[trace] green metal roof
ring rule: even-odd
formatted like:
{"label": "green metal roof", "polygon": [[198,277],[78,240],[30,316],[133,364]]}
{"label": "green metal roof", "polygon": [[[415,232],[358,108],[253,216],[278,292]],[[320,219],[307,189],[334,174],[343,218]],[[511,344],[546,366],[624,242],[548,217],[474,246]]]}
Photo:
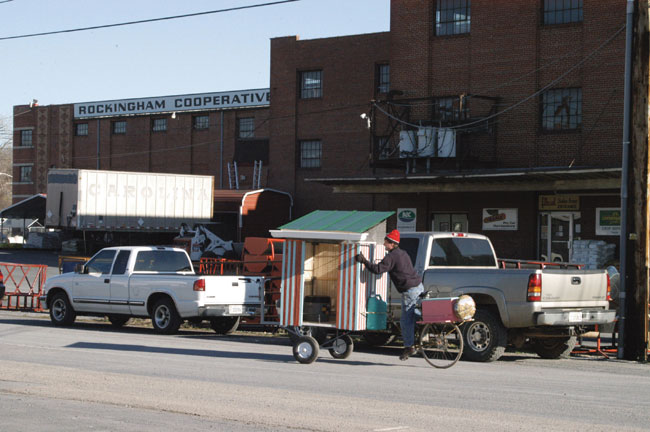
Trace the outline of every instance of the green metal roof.
{"label": "green metal roof", "polygon": [[395,213],[392,211],[379,212],[377,211],[331,211],[317,210],[293,221],[278,228],[280,230],[343,232],[364,233]]}

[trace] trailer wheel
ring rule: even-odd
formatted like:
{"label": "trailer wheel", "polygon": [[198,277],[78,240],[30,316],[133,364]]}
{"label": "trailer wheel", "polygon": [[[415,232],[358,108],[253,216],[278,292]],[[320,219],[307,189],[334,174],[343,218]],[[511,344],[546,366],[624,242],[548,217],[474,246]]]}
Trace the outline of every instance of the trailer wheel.
{"label": "trailer wheel", "polygon": [[[305,336],[310,336],[314,338],[320,344],[324,343],[327,338],[328,332],[327,328],[320,327],[314,326],[304,326],[298,327],[296,326],[292,328],[295,332]],[[295,344],[299,338],[295,333],[288,333],[289,338],[292,344]]]}
{"label": "trailer wheel", "polygon": [[76,313],[71,305],[67,296],[64,292],[60,292],[55,294],[50,305],[50,316],[52,323],[56,326],[68,326],[74,323],[76,317]]}
{"label": "trailer wheel", "polygon": [[128,322],[130,318],[129,316],[121,315],[108,315],[108,319],[113,327],[117,328],[121,328],[122,327]]}
{"label": "trailer wheel", "polygon": [[233,333],[238,327],[240,320],[240,316],[234,317],[215,317],[210,319],[210,325],[213,330],[218,334],[225,335]]}
{"label": "trailer wheel", "polygon": [[507,332],[500,320],[493,311],[485,309],[478,309],[473,320],[463,325],[464,348],[463,353],[463,359],[478,362],[490,362],[495,361],[503,355],[507,342]]}
{"label": "trailer wheel", "polygon": [[317,342],[313,337],[309,336],[300,336],[296,341],[293,346],[293,355],[296,360],[300,363],[305,364],[309,364],[315,361],[318,356],[319,352],[319,346]]}
{"label": "trailer wheel", "polygon": [[171,299],[167,298],[162,298],[154,306],[151,316],[153,326],[156,332],[163,334],[173,334],[177,332],[182,320],[181,319]]}
{"label": "trailer wheel", "polygon": [[567,359],[575,347],[577,342],[576,336],[569,336],[571,337],[559,338],[535,338],[531,339],[533,349],[541,358],[548,359]]}
{"label": "trailer wheel", "polygon": [[353,351],[354,347],[353,340],[347,335],[343,335],[343,336],[336,338],[332,341],[332,348],[328,349],[332,357],[338,359],[345,359],[349,357]]}

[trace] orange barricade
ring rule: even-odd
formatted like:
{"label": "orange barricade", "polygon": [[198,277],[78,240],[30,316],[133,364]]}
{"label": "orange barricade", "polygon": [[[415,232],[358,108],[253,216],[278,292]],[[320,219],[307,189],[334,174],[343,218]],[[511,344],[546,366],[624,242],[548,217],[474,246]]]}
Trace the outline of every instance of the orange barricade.
{"label": "orange barricade", "polygon": [[43,309],[39,298],[42,293],[47,273],[47,265],[20,264],[12,263],[0,263],[0,270],[4,277],[5,291],[5,299],[0,304],[0,309],[13,310],[25,310],[42,311]]}

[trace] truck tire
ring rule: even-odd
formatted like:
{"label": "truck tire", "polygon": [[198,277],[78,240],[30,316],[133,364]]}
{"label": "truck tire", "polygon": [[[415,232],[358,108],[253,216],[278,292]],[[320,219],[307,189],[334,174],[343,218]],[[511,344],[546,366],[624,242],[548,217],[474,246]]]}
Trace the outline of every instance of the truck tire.
{"label": "truck tire", "polygon": [[577,342],[576,336],[569,336],[571,337],[559,338],[535,338],[531,339],[532,347],[539,357],[546,359],[567,359],[575,347]]}
{"label": "truck tire", "polygon": [[218,334],[225,335],[230,334],[237,330],[240,320],[240,316],[234,317],[215,317],[210,319],[210,324],[212,329]]}
{"label": "truck tire", "polygon": [[493,311],[485,309],[478,309],[473,321],[468,322],[463,325],[464,348],[462,358],[470,361],[481,362],[491,362],[497,360],[504,354],[507,342],[507,332],[500,320]]}
{"label": "truck tire", "polygon": [[130,319],[130,317],[129,316],[121,315],[108,315],[108,319],[112,326],[116,328],[120,328],[124,326]]}
{"label": "truck tire", "polygon": [[52,323],[56,326],[68,326],[73,324],[76,318],[76,314],[67,296],[64,292],[60,292],[55,294],[50,305],[50,316]]}
{"label": "truck tire", "polygon": [[161,298],[154,306],[151,316],[153,326],[155,331],[162,334],[175,334],[180,326],[182,321],[177,311],[173,302],[170,298]]}

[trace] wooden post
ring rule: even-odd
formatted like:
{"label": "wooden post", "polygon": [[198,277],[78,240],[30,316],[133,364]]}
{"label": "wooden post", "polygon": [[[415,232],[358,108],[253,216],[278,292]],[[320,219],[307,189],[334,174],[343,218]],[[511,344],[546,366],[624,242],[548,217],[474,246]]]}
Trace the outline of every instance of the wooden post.
{"label": "wooden post", "polygon": [[629,238],[627,244],[627,289],[626,304],[627,318],[625,322],[624,337],[625,359],[647,362],[648,336],[648,302],[649,285],[648,263],[650,258],[648,229],[650,220],[650,214],[648,210],[649,191],[648,122],[649,70],[649,43],[650,43],[647,0],[634,0],[634,21],[632,59],[632,91],[630,161],[629,189],[631,193],[628,208]]}

